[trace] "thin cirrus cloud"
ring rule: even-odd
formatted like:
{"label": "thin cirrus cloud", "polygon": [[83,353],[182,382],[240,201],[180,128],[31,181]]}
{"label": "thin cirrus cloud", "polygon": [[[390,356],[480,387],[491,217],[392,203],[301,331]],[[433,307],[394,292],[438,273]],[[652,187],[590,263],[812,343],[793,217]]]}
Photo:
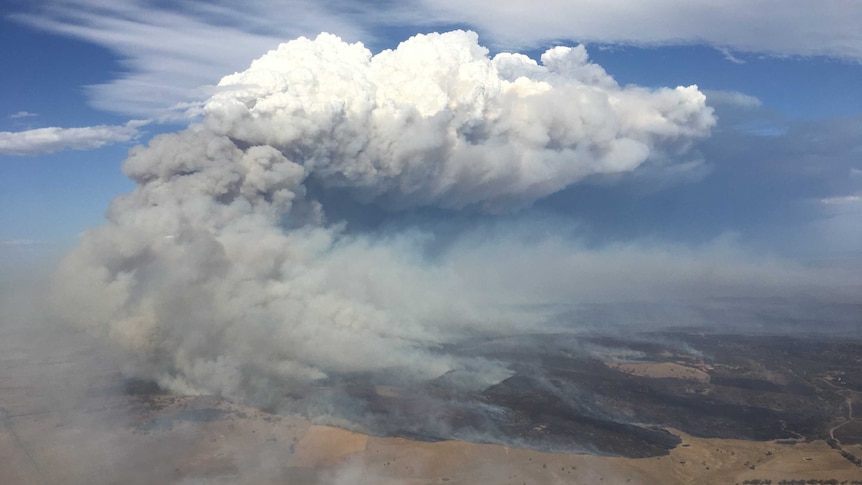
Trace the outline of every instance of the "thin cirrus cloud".
{"label": "thin cirrus cloud", "polygon": [[862,4],[855,0],[714,0],[511,0],[489,9],[486,2],[474,0],[418,0],[435,19],[465,22],[476,27],[502,45],[529,45],[556,39],[576,39],[581,42],[620,43],[648,45],[703,44],[718,48],[733,60],[733,51],[782,56],[826,56],[861,62],[862,58]]}
{"label": "thin cirrus cloud", "polygon": [[46,154],[68,149],[77,150],[88,150],[111,144],[127,142],[133,140],[137,137],[139,128],[149,122],[140,120],[133,120],[124,125],[103,125],[73,128],[48,127],[16,132],[0,132],[0,154],[8,155],[27,156]]}
{"label": "thin cirrus cloud", "polygon": [[8,116],[8,118],[14,120],[26,118],[33,117],[37,116],[37,114],[25,111],[20,111],[15,113]]}
{"label": "thin cirrus cloud", "polygon": [[135,116],[176,119],[195,113],[196,102],[208,98],[208,89],[223,76],[246,68],[249,62],[287,39],[303,35],[315,35],[321,31],[337,32],[348,38],[368,37],[347,15],[335,16],[315,2],[303,0],[277,2],[264,0],[244,3],[240,6],[225,1],[207,2],[192,0],[173,2],[170,10],[147,0],[130,0],[107,3],[96,0],[47,1],[37,12],[13,14],[10,18],[41,30],[77,38],[106,48],[118,54],[126,72],[109,82],[88,87],[91,105],[98,109]]}
{"label": "thin cirrus cloud", "polygon": [[862,202],[862,195],[847,195],[845,196],[839,196],[833,197],[823,198],[819,200],[822,204],[829,205],[839,205],[854,204]]}

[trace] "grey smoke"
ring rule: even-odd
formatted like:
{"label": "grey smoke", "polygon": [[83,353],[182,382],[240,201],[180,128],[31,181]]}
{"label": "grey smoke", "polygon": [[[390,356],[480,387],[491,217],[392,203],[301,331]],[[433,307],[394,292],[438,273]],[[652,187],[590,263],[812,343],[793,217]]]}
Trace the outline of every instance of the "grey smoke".
{"label": "grey smoke", "polygon": [[507,376],[509,371],[492,361],[448,354],[444,345],[469,337],[587,328],[579,305],[694,300],[752,295],[784,298],[802,294],[855,301],[859,277],[751,255],[725,240],[697,248],[636,242],[591,249],[564,235],[558,222],[523,224],[516,218],[460,232],[433,256],[424,250],[438,235],[419,226],[390,231],[347,231],[349,221],[329,219],[323,196],[336,191],[348,197],[333,199],[389,211],[430,208],[494,216],[522,209],[589,176],[635,171],[650,161],[690,163],[684,156],[692,143],[707,136],[716,120],[696,86],[654,89],[619,85],[599,66],[590,62],[583,47],[555,47],[536,62],[518,53],[489,56],[472,32],[455,32],[415,36],[395,49],[376,54],[327,34],[285,43],[252,63],[248,70],[225,77],[204,109],[205,119],[181,132],[155,137],[147,147],[134,148],[122,168],[138,187],[112,202],[105,225],[85,232],[78,247],[66,257],[55,277],[54,305],[65,319],[115,344],[127,355],[131,372],[177,392],[218,394],[237,400],[272,403],[286,389],[357,372],[389,372],[406,381],[430,380],[452,371],[464,372],[463,385],[487,386]]}

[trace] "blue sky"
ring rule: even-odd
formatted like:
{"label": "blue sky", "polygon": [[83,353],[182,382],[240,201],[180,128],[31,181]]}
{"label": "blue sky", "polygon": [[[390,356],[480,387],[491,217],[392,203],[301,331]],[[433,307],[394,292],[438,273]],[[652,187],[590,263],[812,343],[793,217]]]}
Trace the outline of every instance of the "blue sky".
{"label": "blue sky", "polygon": [[[592,59],[621,83],[653,87],[698,84],[720,118],[711,135],[692,149],[706,167],[695,179],[674,180],[663,175],[633,174],[612,182],[598,180],[574,186],[537,203],[537,208],[576,219],[590,236],[600,241],[648,238],[699,243],[730,234],[752,247],[809,258],[857,255],[862,245],[862,81],[862,6],[852,1],[815,2],[795,0],[780,2],[576,2],[508,2],[493,11],[478,2],[288,2],[256,1],[234,11],[231,2],[53,0],[37,3],[11,0],[0,7],[0,49],[4,75],[0,79],[0,202],[0,251],[19,257],[22,252],[57,252],[74,245],[79,232],[100,223],[111,199],[135,187],[119,169],[128,149],[158,133],[176,131],[193,120],[195,106],[224,75],[240,70],[280,42],[326,30],[376,50],[393,47],[412,34],[455,27],[474,29],[491,52],[518,51],[536,57],[550,45],[585,43]],[[42,129],[57,128],[48,139]]]}

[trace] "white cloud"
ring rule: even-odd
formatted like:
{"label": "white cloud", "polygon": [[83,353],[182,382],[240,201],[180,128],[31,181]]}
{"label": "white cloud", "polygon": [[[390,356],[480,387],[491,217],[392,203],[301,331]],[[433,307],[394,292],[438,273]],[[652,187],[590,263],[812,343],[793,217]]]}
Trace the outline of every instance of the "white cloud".
{"label": "white cloud", "polygon": [[756,97],[736,91],[714,90],[708,90],[704,93],[707,97],[707,102],[711,105],[718,104],[729,105],[745,109],[752,109],[762,107],[762,101]]}
{"label": "white cloud", "polygon": [[858,195],[848,195],[844,196],[838,196],[818,199],[820,203],[826,205],[842,205],[853,204],[857,203],[862,202],[862,196]]}
{"label": "white cloud", "polygon": [[820,55],[862,61],[862,2],[855,0],[757,0],[582,0],[510,0],[489,6],[488,2],[477,0],[417,0],[436,20],[462,22],[475,26],[485,35],[504,45],[531,45],[555,39],[574,39],[580,42],[625,43],[644,45],[705,44],[721,48],[723,52],[751,52],[782,56],[811,56]]}
{"label": "white cloud", "polygon": [[9,115],[9,119],[18,119],[37,116],[37,114],[28,112],[26,111],[19,111],[19,112]]}
{"label": "white cloud", "polygon": [[17,132],[0,132],[0,154],[15,155],[35,155],[51,153],[66,149],[83,150],[94,149],[109,144],[127,142],[134,139],[138,133],[138,129],[148,121],[134,120],[124,125],[104,125],[74,128],[49,127]]}
{"label": "white cloud", "polygon": [[718,49],[723,55],[726,60],[735,64],[745,64],[746,61],[734,55],[728,48],[724,47],[719,47]]}

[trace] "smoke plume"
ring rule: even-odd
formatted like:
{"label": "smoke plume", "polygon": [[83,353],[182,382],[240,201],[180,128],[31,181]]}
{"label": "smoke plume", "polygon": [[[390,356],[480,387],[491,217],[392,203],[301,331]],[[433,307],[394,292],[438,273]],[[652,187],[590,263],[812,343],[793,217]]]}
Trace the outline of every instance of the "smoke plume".
{"label": "smoke plume", "polygon": [[[156,136],[147,146],[134,148],[122,168],[138,187],[113,201],[103,226],[87,231],[55,277],[55,306],[68,320],[118,345],[129,356],[128,371],[179,392],[212,393],[250,402],[273,404],[286,389],[349,373],[394,371],[405,380],[431,379],[455,370],[464,373],[467,385],[488,385],[507,375],[495,362],[447,354],[444,345],[468,337],[542,331],[559,325],[557,304],[752,294],[767,288],[778,296],[792,295],[803,285],[835,286],[835,276],[773,261],[754,262],[728,245],[694,249],[626,245],[588,250],[553,232],[556,224],[526,223],[508,215],[590,176],[630,172],[654,159],[672,164],[697,140],[707,136],[716,120],[697,86],[654,89],[619,85],[601,67],[590,62],[584,47],[554,47],[535,61],[524,55],[504,53],[491,57],[472,32],[419,35],[375,56],[361,44],[348,44],[329,34],[287,42],[252,63],[248,70],[225,77],[205,107],[202,121],[179,133]],[[465,232],[436,251],[426,250],[439,234],[408,223],[396,231],[349,231],[350,220],[330,219],[326,200],[395,213],[431,207],[443,214],[470,213],[494,222]]]}

